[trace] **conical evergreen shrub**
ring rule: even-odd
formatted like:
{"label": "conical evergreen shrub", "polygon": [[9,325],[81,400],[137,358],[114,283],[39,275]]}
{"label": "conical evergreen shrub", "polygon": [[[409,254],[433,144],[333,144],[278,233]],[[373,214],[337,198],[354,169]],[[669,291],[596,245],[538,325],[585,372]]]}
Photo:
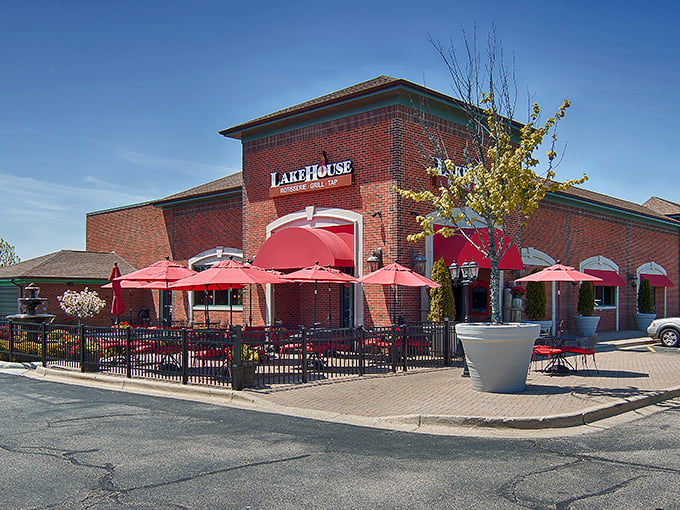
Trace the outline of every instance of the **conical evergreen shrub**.
{"label": "conical evergreen shrub", "polygon": [[438,322],[442,321],[447,317],[454,321],[455,317],[455,304],[450,272],[443,259],[441,258],[435,262],[433,266],[431,279],[442,286],[438,288],[434,288],[430,290],[430,301],[428,319],[433,322]]}
{"label": "conical evergreen shrub", "polygon": [[646,279],[641,279],[638,295],[638,313],[653,314],[654,312],[654,302],[650,282]]}
{"label": "conical evergreen shrub", "polygon": [[[527,282],[527,291],[525,299],[525,307],[524,311],[527,319],[534,321],[544,320],[546,313],[546,306],[547,302],[545,282],[538,282]],[[537,268],[534,272],[538,272]]]}
{"label": "conical evergreen shrub", "polygon": [[594,312],[595,304],[593,283],[589,281],[585,281],[581,283],[579,291],[578,304],[577,308],[580,315],[585,316],[592,316]]}

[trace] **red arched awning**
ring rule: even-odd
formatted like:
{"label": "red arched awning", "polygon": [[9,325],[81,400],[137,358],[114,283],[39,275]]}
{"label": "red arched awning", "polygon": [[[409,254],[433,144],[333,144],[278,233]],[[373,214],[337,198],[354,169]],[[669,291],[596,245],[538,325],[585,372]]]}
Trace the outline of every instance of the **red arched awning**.
{"label": "red arched awning", "polygon": [[278,270],[302,268],[313,265],[318,262],[320,266],[343,267],[354,267],[353,244],[353,234],[345,232],[333,232],[319,228],[299,227],[287,227],[273,233],[265,242],[254,259],[253,264],[266,269],[274,268]]}
{"label": "red arched awning", "polygon": [[[434,234],[433,241],[434,262],[443,257],[447,266],[450,266],[454,261],[460,265],[465,262],[475,261],[481,269],[490,269],[491,265],[490,260],[486,257],[465,237],[461,234],[457,234],[450,237],[444,237],[439,234]],[[499,262],[499,269],[504,270],[520,270],[524,267],[519,251],[515,245],[509,246],[510,241],[507,237],[503,236],[504,244],[507,250]],[[464,229],[467,235],[479,246],[485,246],[488,242],[488,229]]]}
{"label": "red arched awning", "polygon": [[640,274],[640,278],[650,280],[650,287],[672,287],[674,286],[670,279],[666,276],[661,274]]}

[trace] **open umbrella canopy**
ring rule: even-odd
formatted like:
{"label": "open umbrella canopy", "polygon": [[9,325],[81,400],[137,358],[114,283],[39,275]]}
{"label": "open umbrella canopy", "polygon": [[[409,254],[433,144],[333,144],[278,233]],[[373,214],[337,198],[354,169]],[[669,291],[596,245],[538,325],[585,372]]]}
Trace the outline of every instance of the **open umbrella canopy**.
{"label": "open umbrella canopy", "polygon": [[[229,290],[241,288],[245,285],[255,284],[280,283],[284,282],[278,276],[251,265],[248,265],[229,259],[216,263],[206,270],[177,281],[169,285],[170,290],[179,290],[194,291]],[[233,323],[233,312],[230,300],[230,323]],[[207,317],[208,306],[206,300],[206,315]]]}
{"label": "open umbrella canopy", "polygon": [[231,288],[242,288],[243,285],[252,284],[283,283],[284,281],[276,275],[260,269],[255,266],[243,264],[230,259],[218,262],[205,271],[199,272],[170,284],[169,288],[173,290],[227,290]]}
{"label": "open umbrella canopy", "polygon": [[603,280],[601,278],[584,273],[577,270],[573,267],[564,265],[559,263],[545,268],[538,272],[516,279],[516,282],[542,281],[547,282],[556,282],[565,281],[570,282],[591,281],[595,282]]}
{"label": "open umbrella canopy", "polygon": [[417,273],[411,269],[397,263],[393,263],[379,269],[374,272],[359,278],[357,282],[362,283],[385,285],[396,285],[414,287],[426,287],[437,288],[441,285]]}
{"label": "open umbrella canopy", "polygon": [[[196,272],[166,258],[151,265],[146,267],[121,276],[115,279],[121,281],[130,281],[132,280],[150,282],[161,282],[166,283],[173,282],[197,273]],[[145,286],[144,288],[161,288],[165,289],[165,286],[161,287],[151,287]]]}
{"label": "open umbrella canopy", "polygon": [[121,285],[120,281],[116,280],[120,275],[120,271],[117,263],[114,263],[109,279],[113,290],[112,294],[112,298],[111,313],[116,316],[122,315],[126,310],[126,306],[122,299]]}
{"label": "open umbrella canopy", "polygon": [[356,278],[337,269],[329,267],[320,266],[318,263],[304,268],[285,275],[281,275],[282,279],[295,282],[303,282],[307,281],[311,282],[330,283],[352,283],[357,282]]}

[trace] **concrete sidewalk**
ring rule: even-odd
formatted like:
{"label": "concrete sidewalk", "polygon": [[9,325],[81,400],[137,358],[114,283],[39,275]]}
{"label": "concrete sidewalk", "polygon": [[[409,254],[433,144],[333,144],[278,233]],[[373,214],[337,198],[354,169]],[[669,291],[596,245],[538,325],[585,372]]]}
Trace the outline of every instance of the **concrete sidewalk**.
{"label": "concrete sidewalk", "polygon": [[392,429],[439,433],[451,433],[462,428],[549,429],[572,427],[591,423],[680,396],[680,352],[656,352],[649,338],[640,336],[639,332],[626,332],[601,336],[603,341],[598,342],[596,358],[597,371],[589,356],[587,367],[578,357],[578,369],[567,375],[553,375],[539,371],[542,362],[535,363],[528,374],[526,391],[515,394],[498,394],[473,391],[469,378],[461,378],[461,366],[393,374],[342,378],[310,384],[247,390],[238,392],[222,388],[211,388],[123,378],[104,374],[83,374],[39,367],[32,369],[23,368],[22,373],[31,377],[41,377],[79,384],[95,385],[119,390],[204,401],[264,411],[330,421]]}

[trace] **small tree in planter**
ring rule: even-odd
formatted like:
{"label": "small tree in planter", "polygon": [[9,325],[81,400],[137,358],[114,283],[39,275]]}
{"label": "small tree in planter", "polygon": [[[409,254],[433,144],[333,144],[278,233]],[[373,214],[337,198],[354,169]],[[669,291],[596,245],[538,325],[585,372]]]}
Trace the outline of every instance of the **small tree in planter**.
{"label": "small tree in planter", "polygon": [[99,297],[96,291],[89,291],[87,287],[83,291],[79,292],[69,290],[65,291],[62,295],[57,297],[61,308],[64,312],[77,318],[79,323],[82,323],[82,319],[94,316],[102,310],[107,303]]}
{"label": "small tree in planter", "polygon": [[641,279],[637,299],[638,311],[634,316],[636,324],[636,330],[645,331],[651,322],[656,316],[654,309],[654,300],[650,282],[646,279]]}
{"label": "small tree in planter", "polygon": [[443,259],[441,258],[434,263],[432,271],[431,279],[442,286],[438,288],[434,288],[430,290],[430,301],[428,319],[433,322],[441,322],[447,317],[455,321],[455,303],[450,272]]}
{"label": "small tree in planter", "polygon": [[600,320],[600,316],[593,316],[595,307],[594,288],[591,281],[585,281],[580,284],[578,299],[577,309],[580,315],[574,317],[577,334],[584,336],[589,336],[595,333]]}
{"label": "small tree in planter", "polygon": [[[407,236],[411,242],[439,233],[443,237],[461,234],[490,261],[491,324],[457,324],[456,331],[463,343],[474,389],[495,392],[515,392],[524,390],[533,343],[540,329],[532,324],[501,325],[502,313],[499,298],[501,284],[499,262],[509,247],[520,242],[524,228],[546,193],[563,190],[586,181],[586,177],[561,183],[554,181],[557,159],[556,142],[556,127],[571,104],[566,99],[553,116],[544,121],[540,119],[541,110],[537,102],[530,105],[527,123],[521,124],[514,120],[515,95],[514,78],[503,60],[503,52],[496,40],[495,28],[491,29],[488,37],[486,58],[484,63],[476,44],[476,32],[471,39],[463,30],[463,47],[459,54],[454,46],[448,50],[432,42],[444,61],[460,100],[456,105],[466,117],[460,128],[464,133],[461,154],[454,162],[447,155],[449,150],[440,143],[440,134],[425,133],[435,145],[431,161],[437,159],[442,162],[427,169],[427,173],[434,177],[442,175],[449,182],[435,189],[414,190],[394,188],[403,198],[430,204],[437,216],[416,216],[421,231]],[[540,176],[536,171],[541,162],[534,153],[543,143],[545,136],[549,137],[544,170]],[[479,241],[474,241],[468,233],[470,227],[478,234]],[[446,225],[435,230],[435,220]],[[503,364],[502,370],[495,366],[495,361]]]}

